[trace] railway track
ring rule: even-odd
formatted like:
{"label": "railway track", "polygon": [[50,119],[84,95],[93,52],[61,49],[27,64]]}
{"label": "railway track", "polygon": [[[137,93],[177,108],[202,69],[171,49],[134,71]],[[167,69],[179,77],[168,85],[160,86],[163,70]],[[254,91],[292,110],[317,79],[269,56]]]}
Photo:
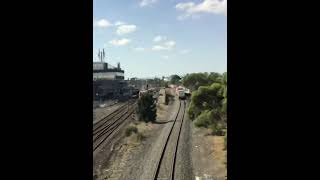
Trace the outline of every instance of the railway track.
{"label": "railway track", "polygon": [[100,123],[96,125],[93,131],[93,151],[96,151],[104,142],[112,137],[112,135],[119,131],[120,128],[123,123],[131,116],[134,111],[134,108],[136,104],[136,101],[132,101],[128,104],[124,105],[103,119],[104,120],[98,121],[102,123]]}
{"label": "railway track", "polygon": [[122,112],[128,105],[127,103],[129,103],[129,105],[131,105],[136,102],[136,100],[132,100],[132,99],[128,101],[128,102],[121,106],[117,109],[108,115],[104,117],[100,120],[94,124],[93,125],[93,132],[94,134],[101,128],[109,121],[113,118],[118,114]]}
{"label": "railway track", "polygon": [[156,167],[152,175],[152,179],[155,180],[164,179],[169,180],[173,180],[175,176],[176,155],[177,155],[180,136],[184,117],[185,111],[185,101],[181,100],[180,101],[179,108],[174,121],[169,132],[164,145],[161,151],[161,155],[158,161],[157,162]]}

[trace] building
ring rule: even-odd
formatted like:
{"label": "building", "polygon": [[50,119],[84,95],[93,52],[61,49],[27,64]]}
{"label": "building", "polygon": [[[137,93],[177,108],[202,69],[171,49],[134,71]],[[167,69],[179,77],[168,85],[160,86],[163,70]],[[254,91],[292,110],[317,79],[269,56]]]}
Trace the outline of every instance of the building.
{"label": "building", "polygon": [[123,100],[127,99],[131,96],[132,92],[132,86],[131,88],[126,80],[125,82],[124,72],[125,71],[120,68],[120,63],[117,64],[117,68],[113,66],[108,63],[104,62],[105,56],[105,52],[103,48],[101,52],[99,48],[98,58],[99,56],[99,62],[93,62],[93,99],[96,100],[102,100],[102,101],[110,99],[114,99]]}
{"label": "building", "polygon": [[117,67],[114,67],[108,64],[109,63],[101,62],[93,62],[93,80],[124,80],[124,69],[123,71],[120,67],[120,63],[119,62]]}
{"label": "building", "polygon": [[102,100],[102,101],[110,99],[114,99],[123,100],[128,99],[131,95],[131,89],[128,84],[128,82],[124,80],[124,70],[121,69],[120,64],[119,62],[116,68],[107,63],[103,62],[93,62],[93,99],[96,100]]}

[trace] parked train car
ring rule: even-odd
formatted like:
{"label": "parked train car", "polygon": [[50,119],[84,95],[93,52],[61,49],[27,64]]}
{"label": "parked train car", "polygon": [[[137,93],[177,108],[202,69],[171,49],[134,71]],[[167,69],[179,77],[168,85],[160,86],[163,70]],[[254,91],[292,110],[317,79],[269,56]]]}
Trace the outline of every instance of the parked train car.
{"label": "parked train car", "polygon": [[191,96],[191,92],[190,89],[185,88],[185,95],[186,97],[190,97]]}
{"label": "parked train car", "polygon": [[185,88],[181,86],[180,86],[176,88],[176,94],[179,98],[180,99],[185,99]]}
{"label": "parked train car", "polygon": [[170,83],[169,88],[176,89],[176,85],[172,84],[171,85]]}

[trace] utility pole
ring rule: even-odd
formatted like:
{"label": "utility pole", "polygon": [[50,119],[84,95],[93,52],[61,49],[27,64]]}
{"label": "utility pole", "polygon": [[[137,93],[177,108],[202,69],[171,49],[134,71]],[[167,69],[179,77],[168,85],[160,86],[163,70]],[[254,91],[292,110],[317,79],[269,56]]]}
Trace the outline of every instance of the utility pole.
{"label": "utility pole", "polygon": [[98,57],[99,61],[101,61],[100,54],[100,48],[98,51]]}
{"label": "utility pole", "polygon": [[102,57],[103,61],[104,63],[105,56],[105,52],[103,47],[102,55],[103,59]]}

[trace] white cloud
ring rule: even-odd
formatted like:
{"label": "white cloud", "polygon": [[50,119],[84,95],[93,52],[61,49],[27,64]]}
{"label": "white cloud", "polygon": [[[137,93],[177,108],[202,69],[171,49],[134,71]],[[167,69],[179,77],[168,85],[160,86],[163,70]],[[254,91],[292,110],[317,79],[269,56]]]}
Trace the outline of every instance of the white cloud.
{"label": "white cloud", "polygon": [[156,45],[152,47],[152,50],[157,51],[163,50],[167,50],[169,49],[163,46],[157,45]]}
{"label": "white cloud", "polygon": [[165,36],[161,36],[160,35],[156,36],[153,40],[155,42],[159,42],[167,39],[166,38]]}
{"label": "white cloud", "polygon": [[105,28],[113,25],[107,20],[105,19],[101,19],[99,20],[95,20],[94,22],[94,26],[97,27]]}
{"label": "white cloud", "polygon": [[200,16],[197,14],[181,14],[183,15],[179,15],[177,18],[177,20],[181,20],[180,21],[190,18],[191,19],[198,19]]}
{"label": "white cloud", "polygon": [[118,26],[126,24],[127,23],[120,21],[118,21],[113,24],[116,26]]}
{"label": "white cloud", "polygon": [[133,49],[136,51],[145,51],[146,49],[142,47],[137,47]]}
{"label": "white cloud", "polygon": [[190,52],[190,50],[184,49],[185,50],[181,50],[180,53],[181,54],[186,54]]}
{"label": "white cloud", "polygon": [[121,46],[126,45],[132,41],[129,39],[124,38],[122,39],[116,40],[116,39],[109,41],[109,43],[115,46]]}
{"label": "white cloud", "polygon": [[121,25],[119,26],[118,27],[116,33],[119,35],[121,35],[129,33],[136,31],[137,28],[136,25]]}
{"label": "white cloud", "polygon": [[163,44],[165,45],[165,46],[169,48],[170,48],[174,47],[176,43],[173,41],[169,41]]}
{"label": "white cloud", "polygon": [[227,0],[203,0],[203,2],[196,4],[192,2],[180,3],[178,3],[175,7],[176,9],[184,12],[184,14],[177,17],[178,20],[183,20],[193,16],[194,14],[203,13],[207,13],[220,14],[227,15]]}
{"label": "white cloud", "polygon": [[139,4],[140,7],[143,7],[148,6],[157,2],[157,0],[141,0]]}
{"label": "white cloud", "polygon": [[173,41],[168,41],[166,42],[165,42],[161,45],[154,45],[152,48],[152,50],[157,51],[166,50],[170,50],[177,44]]}
{"label": "white cloud", "polygon": [[196,5],[192,2],[188,2],[186,3],[179,3],[176,5],[176,9],[184,10],[187,9],[192,8]]}
{"label": "white cloud", "polygon": [[168,59],[170,57],[165,55],[161,57],[164,59]]}

